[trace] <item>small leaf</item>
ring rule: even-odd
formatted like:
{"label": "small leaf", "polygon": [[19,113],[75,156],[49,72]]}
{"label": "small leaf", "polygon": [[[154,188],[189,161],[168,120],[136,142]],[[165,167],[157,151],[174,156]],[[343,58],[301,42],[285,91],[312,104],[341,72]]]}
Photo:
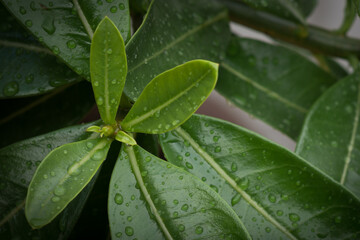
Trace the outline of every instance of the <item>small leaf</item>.
{"label": "small leaf", "polygon": [[123,145],[122,150],[116,164],[111,178],[108,203],[108,211],[112,239],[116,239],[121,237],[135,239],[218,239],[222,237],[226,239],[250,239],[241,221],[231,209],[214,191],[192,175],[179,168],[152,155],[138,146],[131,147]]}
{"label": "small leaf", "polygon": [[93,181],[76,197],[54,221],[42,229],[37,231],[33,231],[26,221],[24,210],[25,200],[29,184],[34,173],[37,167],[40,163],[52,149],[70,142],[82,140],[87,138],[91,135],[85,132],[86,128],[95,123],[88,124],[69,127],[32,138],[16,143],[4,148],[0,149],[0,239],[66,239],[70,234],[77,219],[80,214],[95,181]]}
{"label": "small leaf", "polygon": [[135,145],[137,144],[135,140],[129,135],[123,131],[119,130],[121,131],[118,131],[115,137],[116,140],[120,142],[122,142],[129,145]]}
{"label": "small leaf", "polygon": [[0,80],[0,98],[11,98],[20,97],[43,94],[67,84],[82,80],[82,79],[69,68],[64,64],[59,62],[55,56],[46,48],[42,46],[17,22],[15,18],[10,15],[4,7],[0,3],[0,14],[1,18],[0,27]]}
{"label": "small leaf", "polygon": [[287,48],[281,47],[250,39],[233,37],[231,43],[229,44],[226,57],[220,65],[219,75],[219,79],[216,90],[226,98],[237,106],[262,120],[291,137],[291,138],[296,139],[301,130],[301,127],[306,114],[310,107],[321,94],[337,80],[328,73],[321,69],[309,60]]}
{"label": "small leaf", "polygon": [[102,119],[107,124],[112,124],[116,123],[115,119],[125,82],[127,71],[127,63],[124,42],[119,31],[114,24],[109,18],[105,17],[100,23],[94,34],[91,46],[90,59],[91,80],[97,105]]}
{"label": "small leaf", "polygon": [[227,10],[218,1],[200,0],[166,0],[166,2],[159,0],[154,0],[150,6],[143,23],[126,46],[126,50],[128,59],[128,74],[124,92],[130,99],[136,101],[144,88],[153,78],[163,72],[190,60],[199,59],[209,60],[215,62],[219,62],[225,51],[230,35]]}
{"label": "small leaf", "polygon": [[194,60],[174,68],[163,73],[154,78],[146,87],[121,124],[124,130],[132,132],[151,133],[155,134],[165,132],[175,128],[187,120],[198,108],[210,94],[216,84],[218,72],[218,65],[209,61],[199,60]]}
{"label": "small leaf", "polygon": [[337,239],[358,238],[360,226],[360,200],[329,177],[310,165],[303,159],[291,152],[269,141],[258,135],[240,127],[222,120],[200,115],[195,115],[180,127],[160,137],[161,145],[166,158],[170,162],[181,167],[201,179],[215,190],[227,201],[242,220],[253,239],[316,239],[320,238]]}
{"label": "small leaf", "polygon": [[93,33],[96,27],[105,16],[109,16],[115,24],[121,31],[126,42],[130,37],[130,17],[128,0],[106,1],[90,0],[86,1],[80,0],[60,0],[52,1],[32,0],[34,1],[22,0],[17,1],[9,0],[0,0],[21,23],[56,55],[64,61],[78,74],[89,80],[90,76],[89,63],[90,45]]}
{"label": "small leaf", "polygon": [[38,168],[29,186],[28,192],[26,200],[25,211],[26,216],[30,224],[34,228],[40,228],[53,220],[81,191],[89,182],[95,174],[102,163],[105,159],[110,146],[111,140],[107,138],[98,138],[85,140],[79,142],[67,144],[53,150],[42,162]]}
{"label": "small leaf", "polygon": [[344,14],[342,23],[340,27],[335,31],[337,34],[346,35],[346,34],[350,29],[354,23],[354,22],[356,18],[356,8],[355,4],[353,0],[346,0],[346,5],[344,9]]}
{"label": "small leaf", "polygon": [[357,12],[360,17],[360,0],[353,0],[353,2],[355,6]]}
{"label": "small leaf", "polygon": [[322,95],[320,99],[315,103],[308,114],[296,148],[296,153],[298,154],[353,192],[356,196],[360,197],[360,175],[358,168],[360,161],[360,90],[360,68],[351,75],[339,82]]}

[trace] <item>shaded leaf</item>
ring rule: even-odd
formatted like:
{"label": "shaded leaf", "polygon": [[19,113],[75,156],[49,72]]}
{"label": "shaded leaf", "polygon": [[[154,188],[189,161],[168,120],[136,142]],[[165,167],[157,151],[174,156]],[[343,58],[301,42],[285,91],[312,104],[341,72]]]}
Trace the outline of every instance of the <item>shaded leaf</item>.
{"label": "shaded leaf", "polygon": [[66,66],[55,58],[50,51],[38,44],[6,10],[0,3],[0,17],[1,15],[0,27],[0,98],[7,98],[18,97],[42,94],[53,89],[61,86],[81,79]]}
{"label": "shaded leaf", "polygon": [[359,16],[360,16],[360,0],[353,0],[353,2],[356,8],[356,10]]}
{"label": "shaded leaf", "polygon": [[221,238],[232,239],[250,239],[240,220],[227,204],[213,191],[199,180],[181,169],[154,156],[138,146],[130,147],[124,145],[115,166],[110,183],[109,198],[109,217],[112,239],[123,237],[125,238],[150,239],[217,239]]}
{"label": "shaded leaf", "polygon": [[253,133],[233,124],[218,119],[197,115],[193,115],[184,125],[161,136],[161,144],[167,160],[183,168],[200,178],[222,196],[232,207],[242,220],[253,239],[315,239],[319,238],[336,239],[358,238],[360,226],[360,201],[349,192],[331,179],[311,166],[307,162],[291,152]]}
{"label": "shaded leaf", "polygon": [[193,60],[163,73],[154,78],[145,88],[125,118],[121,123],[122,129],[132,132],[151,133],[155,134],[165,132],[175,128],[180,125],[188,119],[206,99],[214,88],[217,80],[218,72],[218,64],[202,60]]}
{"label": "shaded leaf", "polygon": [[233,37],[228,49],[226,57],[221,64],[219,72],[219,79],[216,90],[235,105],[266,122],[277,129],[283,132],[295,140],[300,132],[303,121],[308,110],[317,98],[330,86],[336,81],[336,79],[302,56],[284,47],[271,45],[266,43],[255,40]]}
{"label": "shaded leaf", "polygon": [[199,0],[194,1],[188,0],[169,0],[165,1],[159,0],[155,0],[151,5],[140,29],[136,32],[127,45],[126,49],[128,60],[128,74],[124,92],[129,98],[135,101],[148,83],[156,76],[166,70],[193,59],[205,59],[218,62],[223,54],[230,35],[229,30],[227,12],[217,1]]}
{"label": "shaded leaf", "polygon": [[160,150],[158,139],[158,136],[153,134],[144,134],[138,133],[140,134],[136,134],[136,140],[137,144],[145,150],[152,154],[156,156],[159,156]]}
{"label": "shaded leaf", "polygon": [[100,23],[95,31],[91,47],[90,60],[91,80],[96,101],[102,120],[107,124],[112,124],[116,123],[115,119],[125,82],[127,73],[127,63],[124,42],[119,31],[114,24],[109,18],[105,17]]}
{"label": "shaded leaf", "polygon": [[115,138],[117,141],[122,142],[129,145],[135,145],[137,144],[135,140],[128,134],[125,132],[120,130],[120,131],[117,132]]}
{"label": "shaded leaf", "polygon": [[25,210],[26,217],[33,228],[40,228],[49,223],[72,201],[91,180],[105,159],[112,140],[107,138],[98,138],[94,139],[88,139],[78,142],[65,144],[49,153],[37,169],[31,181],[26,199]]}
{"label": "shaded leaf", "polygon": [[0,100],[0,130],[2,135],[7,137],[0,138],[0,146],[2,147],[14,142],[41,134],[78,123],[90,109],[94,104],[92,90],[90,84],[86,82],[80,82],[73,86],[60,88],[52,92],[42,96],[18,99],[4,100]]}
{"label": "shaded leaf", "polygon": [[25,218],[23,208],[28,186],[37,167],[45,156],[53,149],[63,144],[88,138],[90,134],[84,131],[90,124],[76,126],[70,127],[22,141],[11,145],[5,148],[0,149],[0,239],[27,239],[31,238],[42,239],[66,239],[69,235],[79,215],[93,185],[93,181],[78,195],[52,223],[40,230],[32,230]]}
{"label": "shaded leaf", "polygon": [[128,0],[105,1],[89,0],[61,0],[46,2],[39,0],[32,1],[24,0],[17,1],[7,0],[0,0],[21,23],[55,54],[65,61],[75,72],[89,80],[90,75],[89,70],[89,63],[90,45],[93,32],[99,23],[105,16],[109,16],[121,32],[126,42],[130,36],[130,22]]}
{"label": "shaded leaf", "polygon": [[298,22],[303,24],[307,24],[305,18],[310,15],[310,14],[317,4],[317,0],[250,0],[252,1],[246,0],[240,0],[243,2],[252,7],[262,11],[265,11],[278,16],[284,18]]}
{"label": "shaded leaf", "polygon": [[342,80],[327,91],[321,97],[314,105],[307,116],[305,123],[296,148],[296,153],[326,173],[341,184],[345,186],[360,198],[360,147],[359,143],[360,137],[359,117],[360,113],[360,70],[356,70],[353,74]]}

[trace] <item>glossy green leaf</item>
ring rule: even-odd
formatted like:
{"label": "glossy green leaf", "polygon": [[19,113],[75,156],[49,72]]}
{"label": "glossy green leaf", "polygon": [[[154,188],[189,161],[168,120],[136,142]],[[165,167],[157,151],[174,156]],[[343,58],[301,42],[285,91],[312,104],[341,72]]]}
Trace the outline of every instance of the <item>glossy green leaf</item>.
{"label": "glossy green leaf", "polygon": [[90,134],[84,131],[90,124],[70,127],[22,141],[1,149],[0,150],[0,239],[66,239],[69,235],[79,215],[92,187],[93,183],[92,181],[65,209],[53,222],[40,230],[33,231],[27,222],[23,209],[28,186],[37,167],[51,150],[63,144],[88,138]]}
{"label": "glossy green leaf", "polygon": [[339,182],[350,190],[360,198],[360,147],[359,143],[360,137],[359,117],[360,113],[360,70],[356,70],[353,74],[342,80],[327,91],[314,105],[307,116],[296,150],[298,154]]}
{"label": "glossy green leaf", "polygon": [[0,131],[2,136],[7,136],[0,138],[0,147],[3,147],[17,141],[21,140],[61,128],[79,123],[89,111],[94,104],[94,101],[91,87],[89,83],[84,81],[68,87],[63,87],[42,96],[7,100],[0,100]]}
{"label": "glossy green leaf", "polygon": [[237,106],[264,121],[283,132],[295,140],[300,132],[303,121],[308,110],[314,102],[327,88],[333,84],[336,80],[333,76],[318,67],[307,59],[284,47],[272,45],[262,42],[256,40],[233,37],[228,49],[226,57],[221,64],[219,72],[219,79],[216,90],[226,98]]}
{"label": "glossy green leaf", "polygon": [[180,127],[161,136],[161,144],[167,160],[185,169],[203,180],[222,196],[232,207],[242,220],[253,239],[316,239],[320,238],[333,239],[354,239],[359,238],[360,220],[360,201],[353,195],[330,178],[313,167],[304,160],[291,152],[269,141],[258,135],[233,124],[217,119],[199,115],[195,115]]}
{"label": "glossy green leaf", "polygon": [[138,146],[131,147],[125,146],[122,150],[114,169],[110,184],[108,210],[112,238],[141,239],[250,239],[240,220],[227,204],[213,191],[198,179],[185,171],[152,155]]}
{"label": "glossy green leaf", "polygon": [[69,83],[77,81],[81,79],[67,67],[56,59],[50,51],[38,44],[8,12],[0,3],[0,93],[0,98],[7,98],[20,97],[41,94]]}
{"label": "glossy green leaf", "polygon": [[220,62],[220,57],[224,55],[225,50],[229,37],[230,37],[227,12],[217,1],[199,0],[194,1],[190,0],[169,0],[165,1],[159,0],[154,0],[150,7],[142,25],[129,42],[126,47],[128,62],[128,75],[124,90],[124,93],[131,99],[136,101],[142,91],[149,82],[159,74],[169,69],[186,62],[195,59],[204,59],[216,62]]}
{"label": "glossy green leaf", "polygon": [[312,11],[315,7],[317,3],[317,0],[240,0],[250,6],[262,11],[265,11],[283,18],[299,22],[299,23],[306,24],[306,16],[309,16]]}
{"label": "glossy green leaf", "polygon": [[40,0],[29,1],[25,0],[14,1],[10,0],[0,0],[21,23],[55,54],[65,61],[73,70],[87,79],[90,77],[89,68],[89,63],[90,45],[93,33],[100,21],[107,15],[112,20],[121,32],[126,42],[130,38],[130,20],[128,2],[127,0],[104,1],[92,0],[63,0],[49,1],[45,2]]}
{"label": "glossy green leaf", "polygon": [[112,140],[107,138],[98,138],[94,139],[89,139],[78,142],[66,144],[53,150],[41,163],[37,169],[30,184],[26,200],[25,211],[26,217],[33,228],[40,228],[53,220],[81,191],[89,182],[95,174],[105,159]]}
{"label": "glossy green leaf", "polygon": [[353,2],[356,8],[356,10],[359,16],[360,16],[360,0],[353,0]]}
{"label": "glossy green leaf", "polygon": [[129,145],[135,145],[137,144],[135,140],[128,134],[127,133],[120,130],[121,131],[118,131],[115,137],[116,140],[120,142],[122,142]]}
{"label": "glossy green leaf", "polygon": [[163,73],[154,78],[145,88],[139,98],[135,103],[121,124],[122,128],[127,131],[133,132],[150,133],[156,134],[165,132],[175,128],[180,125],[188,119],[206,99],[214,88],[217,80],[218,72],[218,65],[209,61],[201,60],[194,60],[174,68]]}
{"label": "glossy green leaf", "polygon": [[114,24],[109,18],[105,17],[100,23],[94,34],[91,46],[90,59],[91,80],[97,105],[102,119],[106,124],[112,124],[116,123],[115,119],[125,82],[127,73],[127,63],[124,42],[119,31]]}

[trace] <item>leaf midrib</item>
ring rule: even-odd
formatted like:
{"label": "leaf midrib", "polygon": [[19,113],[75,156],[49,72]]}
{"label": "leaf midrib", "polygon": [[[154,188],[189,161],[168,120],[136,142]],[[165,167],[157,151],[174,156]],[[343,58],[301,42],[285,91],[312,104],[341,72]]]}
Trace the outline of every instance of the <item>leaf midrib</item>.
{"label": "leaf midrib", "polygon": [[294,109],[303,114],[307,114],[308,110],[304,108],[293,102],[292,102],[285,98],[281,96],[277,93],[261,85],[255,81],[236,70],[227,64],[223,62],[221,65],[223,67],[231,73],[236,76],[240,79],[250,84],[257,89],[265,93],[270,97],[275,99]]}
{"label": "leaf midrib", "polygon": [[[151,56],[147,58],[145,58],[139,63],[133,67],[134,68],[129,69],[128,74],[132,72],[150,60],[156,57],[167,50],[184,40],[189,36],[199,31],[213,23],[218,21],[227,16],[227,11],[222,11],[217,15],[212,18],[209,19],[203,23],[189,30],[189,31],[175,39],[175,40],[171,42],[158,51],[156,52]],[[127,44],[129,45],[132,43],[130,42]]]}
{"label": "leaf midrib", "polygon": [[80,4],[79,6],[78,0],[73,0],[74,5],[77,10],[79,17],[88,35],[90,39],[92,39],[94,34],[92,29],[82,10]]}
{"label": "leaf midrib", "polygon": [[237,185],[236,181],[229,176],[221,166],[217,164],[217,163],[208,153],[203,150],[200,146],[185,130],[179,127],[174,130],[184,139],[187,140],[197,153],[205,159],[216,171],[220,176],[224,178],[227,183],[241,195],[246,202],[250,205],[260,214],[272,224],[287,236],[291,239],[296,240],[297,238],[293,235],[264,209],[255,201],[244,191],[239,187]]}
{"label": "leaf midrib", "polygon": [[[168,106],[175,101],[190,91],[194,86],[205,78],[211,71],[211,69],[209,69],[187,88],[180,92],[172,98],[171,98],[162,104],[151,110],[142,115],[141,115],[133,120],[126,122],[122,125],[126,128],[131,128],[135,125],[145,120],[153,115],[158,111]],[[144,92],[146,89],[145,87]]]}
{"label": "leaf midrib", "polygon": [[142,193],[150,207],[150,208],[165,236],[168,240],[173,240],[173,239],[170,233],[160,215],[153,201],[152,200],[143,180],[140,171],[136,158],[133,148],[133,147],[125,145],[126,151],[128,153],[130,162],[131,165],[136,179],[140,187]]}
{"label": "leaf midrib", "polygon": [[360,83],[358,86],[358,90],[357,103],[356,110],[353,123],[353,128],[348,149],[347,156],[346,154],[345,162],[343,170],[341,177],[340,184],[343,185],[344,185],[345,181],[348,171],[349,166],[351,161],[351,156],[353,151],[356,138],[356,134],[358,129],[358,125],[360,112]]}
{"label": "leaf midrib", "polygon": [[40,53],[44,53],[49,55],[53,55],[54,57],[54,53],[49,50],[49,49],[34,45],[20,42],[14,41],[0,40],[0,46],[18,48],[22,48],[29,51]]}

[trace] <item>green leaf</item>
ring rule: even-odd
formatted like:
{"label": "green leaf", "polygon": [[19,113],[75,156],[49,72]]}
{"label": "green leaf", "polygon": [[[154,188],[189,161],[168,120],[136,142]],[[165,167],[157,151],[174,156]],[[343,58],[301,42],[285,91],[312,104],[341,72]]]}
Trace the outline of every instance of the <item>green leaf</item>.
{"label": "green leaf", "polygon": [[256,40],[233,37],[228,49],[226,57],[220,65],[219,75],[219,79],[216,90],[226,98],[237,106],[273,126],[294,139],[299,135],[303,121],[308,110],[317,98],[330,86],[336,81],[336,79],[302,56],[284,47],[272,45],[262,42]]}
{"label": "green leaf", "polygon": [[342,23],[340,27],[335,31],[337,34],[346,35],[346,34],[352,26],[355,20],[356,14],[356,7],[354,2],[352,1],[354,0],[346,0],[346,4],[344,10],[344,14]]}
{"label": "green leaf", "polygon": [[109,18],[105,17],[100,23],[95,31],[91,46],[90,59],[91,80],[97,105],[102,119],[106,124],[112,124],[116,123],[115,119],[125,82],[127,73],[127,63],[124,42],[119,31],[114,24]]}
{"label": "green leaf", "polygon": [[84,131],[90,124],[70,127],[22,141],[1,149],[0,150],[0,239],[66,239],[69,235],[79,216],[94,182],[91,182],[65,209],[52,223],[37,231],[33,231],[26,221],[23,209],[28,186],[37,167],[43,158],[53,149],[63,144],[88,138],[90,134]]}
{"label": "green leaf", "polygon": [[359,171],[360,157],[360,149],[359,145],[360,135],[359,119],[360,111],[360,70],[356,70],[353,74],[342,80],[335,85],[326,92],[321,97],[314,105],[307,116],[299,141],[295,152],[326,173],[341,184],[346,187],[360,198],[360,175]]}
{"label": "green leaf", "polygon": [[337,239],[358,238],[360,226],[360,201],[330,178],[314,168],[298,156],[260,136],[235,125],[221,120],[199,115],[195,115],[180,127],[161,136],[161,145],[167,160],[185,169],[203,180],[222,196],[232,207],[242,220],[253,239],[316,239],[320,238]]}
{"label": "green leaf", "polygon": [[138,146],[130,147],[124,145],[113,172],[110,184],[108,210],[111,233],[113,239],[122,237],[134,239],[216,239],[222,238],[231,239],[250,239],[240,220],[227,204],[217,194],[195,177],[181,169],[154,156]]}
{"label": "green leaf", "polygon": [[230,36],[227,12],[217,1],[199,0],[194,1],[190,0],[170,0],[164,1],[158,0],[154,0],[151,5],[141,27],[134,35],[126,46],[128,62],[128,74],[124,92],[130,99],[136,101],[142,91],[149,82],[156,76],[164,71],[191,60],[198,59],[205,59],[215,62],[219,62],[225,51],[226,45]]}
{"label": "green leaf", "polygon": [[52,92],[42,96],[26,98],[6,100],[0,100],[0,132],[4,137],[0,138],[0,148],[17,141],[21,140],[51,131],[64,127],[76,124],[85,116],[94,105],[94,101],[91,86],[86,82],[80,82],[73,86],[69,86],[62,87]]}
{"label": "green leaf", "polygon": [[6,10],[0,3],[0,17],[1,15],[0,27],[0,98],[8,98],[19,97],[42,94],[49,91],[69,83],[77,81],[81,79],[70,69],[60,62],[53,56],[52,52],[38,44]]}
{"label": "green leaf", "polygon": [[250,0],[252,1],[246,0],[241,1],[245,3],[250,6],[262,11],[265,11],[278,16],[284,18],[298,22],[306,25],[306,19],[305,21],[306,16],[309,16],[312,11],[315,7],[317,3],[317,0]]}
{"label": "green leaf", "polygon": [[355,6],[357,12],[360,17],[360,0],[353,0],[353,2]]}
{"label": "green leaf", "polygon": [[163,73],[154,78],[145,88],[142,93],[121,124],[122,128],[127,131],[133,132],[150,133],[156,134],[165,132],[175,128],[180,125],[188,119],[206,99],[214,88],[217,80],[218,65],[209,61],[199,60],[194,60],[174,68]]}
{"label": "green leaf", "polygon": [[25,211],[26,217],[33,228],[39,228],[51,222],[81,191],[89,182],[93,177],[102,163],[105,159],[112,140],[105,138],[98,138],[96,139],[89,139],[78,142],[66,144],[53,150],[41,163],[36,172],[30,184],[26,200]]}
{"label": "green leaf", "polygon": [[121,131],[118,131],[115,137],[116,140],[120,142],[122,142],[129,145],[135,145],[137,144],[135,140],[128,134],[127,133],[120,130]]}
{"label": "green leaf", "polygon": [[127,0],[106,1],[90,0],[61,0],[46,2],[39,0],[30,1],[26,0],[13,1],[11,0],[0,0],[21,23],[56,55],[66,62],[76,73],[81,75],[89,80],[90,75],[89,70],[89,63],[90,45],[93,33],[98,24],[105,16],[109,16],[122,33],[123,37],[126,42],[130,37],[130,20],[128,2]]}

